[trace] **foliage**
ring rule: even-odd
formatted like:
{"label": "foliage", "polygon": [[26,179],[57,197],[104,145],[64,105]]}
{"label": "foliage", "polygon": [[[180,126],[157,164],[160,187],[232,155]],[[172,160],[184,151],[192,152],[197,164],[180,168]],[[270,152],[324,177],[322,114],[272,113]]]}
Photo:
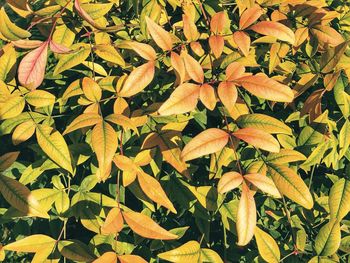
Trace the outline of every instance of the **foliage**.
{"label": "foliage", "polygon": [[0,260],[7,262],[163,262],[347,262],[350,249],[350,148],[350,48],[350,4],[341,0],[235,0],[145,0],[141,1],[119,0],[38,0],[7,0],[0,9],[0,201],[1,229]]}

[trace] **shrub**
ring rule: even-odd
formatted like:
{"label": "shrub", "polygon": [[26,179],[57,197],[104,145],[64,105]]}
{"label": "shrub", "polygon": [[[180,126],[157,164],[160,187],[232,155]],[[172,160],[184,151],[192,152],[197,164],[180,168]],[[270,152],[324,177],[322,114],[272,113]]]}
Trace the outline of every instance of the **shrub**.
{"label": "shrub", "polygon": [[350,6],[346,1],[266,0],[249,1],[151,0],[137,1],[109,0],[91,1],[85,0],[25,1],[6,0],[0,11],[0,180],[1,230],[0,259],[9,262],[153,262],[250,262],[255,261],[346,262],[350,249],[349,221],[350,201],[349,161],[350,157],[350,97],[349,93],[350,61],[349,37],[350,25]]}

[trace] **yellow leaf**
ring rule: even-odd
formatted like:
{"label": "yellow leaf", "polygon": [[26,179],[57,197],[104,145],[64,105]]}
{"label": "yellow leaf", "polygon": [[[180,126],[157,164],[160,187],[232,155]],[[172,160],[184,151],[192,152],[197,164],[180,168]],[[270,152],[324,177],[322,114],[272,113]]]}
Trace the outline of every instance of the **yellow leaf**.
{"label": "yellow leaf", "polygon": [[333,218],[319,230],[315,240],[315,250],[318,255],[323,256],[330,256],[337,252],[338,248],[340,247],[341,241],[341,231],[340,224],[337,218]]}
{"label": "yellow leaf", "polygon": [[52,127],[45,125],[36,125],[36,135],[38,143],[40,147],[48,156],[51,159],[58,165],[73,174],[73,170],[71,160],[70,153],[67,145],[62,135],[58,131],[54,131]]}
{"label": "yellow leaf", "polygon": [[13,207],[20,211],[26,215],[31,216],[35,216],[45,218],[49,218],[49,215],[45,212],[41,210],[43,210],[40,205],[38,201],[32,194],[28,188],[16,180],[0,174],[0,191],[7,202]]}
{"label": "yellow leaf", "polygon": [[63,133],[63,135],[67,134],[76,130],[79,129],[87,127],[92,126],[101,122],[102,122],[103,119],[102,118],[99,114],[93,113],[83,113],[73,120],[72,123],[69,124],[66,129]]}
{"label": "yellow leaf", "polygon": [[172,212],[176,214],[176,210],[171,202],[160,184],[156,179],[149,175],[143,172],[139,172],[137,175],[138,180],[141,188],[146,195],[152,200],[157,203],[167,208]]}
{"label": "yellow leaf", "polygon": [[18,144],[27,140],[34,134],[36,126],[35,127],[35,123],[31,120],[22,123],[16,127],[12,134],[12,141],[14,145],[18,145]]}
{"label": "yellow leaf", "polygon": [[163,228],[161,227],[149,217],[141,213],[130,211],[128,212],[124,212],[122,213],[125,221],[134,232],[143,237],[146,238],[154,239],[169,240],[177,239],[179,237],[178,236],[169,232]]}
{"label": "yellow leaf", "polygon": [[152,38],[160,48],[164,51],[168,51],[172,49],[173,43],[170,33],[165,30],[151,19],[147,16],[145,18],[146,20],[147,28]]}
{"label": "yellow leaf", "polygon": [[126,80],[120,92],[119,91],[119,96],[124,97],[130,97],[137,94],[147,87],[151,82],[153,79],[155,71],[155,63],[154,61],[150,61],[134,69],[130,74]]}
{"label": "yellow leaf", "polygon": [[202,132],[193,138],[184,148],[181,154],[181,158],[185,161],[195,159],[204,155],[210,154],[218,151],[222,149],[227,144],[230,135],[226,132],[220,129],[215,128],[211,128]]}
{"label": "yellow leaf", "polygon": [[277,164],[269,164],[268,169],[269,174],[272,178],[276,186],[280,193],[286,196],[290,199],[306,208],[307,209],[311,209],[313,206],[313,199],[311,194],[308,188],[303,181],[299,175],[298,175],[291,169],[289,167]]}
{"label": "yellow leaf", "polygon": [[337,181],[332,187],[329,194],[329,200],[330,218],[333,219],[333,218],[338,220],[339,221],[341,220],[349,213],[350,209],[350,181],[343,178]]}
{"label": "yellow leaf", "polygon": [[169,251],[158,254],[158,257],[165,260],[176,263],[189,262],[194,263],[199,262],[201,249],[200,248],[200,244],[196,241],[189,241],[181,246]]}
{"label": "yellow leaf", "polygon": [[246,180],[255,186],[262,191],[271,195],[278,198],[281,198],[281,194],[280,193],[276,187],[274,183],[270,178],[265,175],[258,173],[252,173],[244,175],[244,179]]}
{"label": "yellow leaf", "polygon": [[280,262],[280,251],[278,246],[275,240],[267,233],[257,227],[255,229],[255,236],[260,256],[267,262],[276,263]]}
{"label": "yellow leaf", "polygon": [[280,148],[279,142],[271,135],[266,132],[265,131],[254,128],[244,128],[238,130],[233,133],[232,134],[236,137],[258,148],[271,152],[279,152]]}
{"label": "yellow leaf", "polygon": [[[14,70],[14,69],[16,65],[16,61],[17,57],[16,52],[14,48],[11,44],[7,44],[9,45],[6,45],[2,48],[0,56],[0,66],[1,64],[0,71],[0,80],[4,81],[8,78],[10,78],[7,75]],[[1,96],[1,91],[0,94]]]}
{"label": "yellow leaf", "polygon": [[267,156],[266,161],[271,162],[278,163],[280,164],[306,160],[306,156],[305,156],[301,153],[297,151],[289,149],[281,149],[279,153],[271,153]]}
{"label": "yellow leaf", "polygon": [[238,246],[243,246],[247,245],[252,238],[254,234],[256,223],[257,216],[256,215],[256,206],[254,198],[247,185],[244,183],[242,186],[242,191],[241,196],[238,207],[236,227],[237,228],[238,242]]}
{"label": "yellow leaf", "polygon": [[135,124],[132,119],[129,118],[123,115],[119,114],[109,114],[105,119],[105,120],[116,124],[121,126],[126,130],[131,129],[135,131],[138,135],[138,130]]}
{"label": "yellow leaf", "polygon": [[100,87],[93,79],[86,77],[84,77],[82,81],[82,87],[84,94],[88,100],[89,100],[93,102],[99,102],[101,99],[102,95],[102,91]]}
{"label": "yellow leaf", "polygon": [[28,103],[36,107],[43,107],[48,106],[54,104],[56,99],[54,95],[46,91],[42,90],[34,90],[26,94],[25,98]]}
{"label": "yellow leaf", "polygon": [[125,62],[123,58],[120,54],[114,47],[109,44],[101,44],[95,46],[95,50],[94,50],[97,56],[98,56],[104,60],[119,65],[123,67],[125,66]]}
{"label": "yellow leaf", "polygon": [[92,147],[97,157],[99,165],[100,176],[101,176],[100,180],[104,180],[108,178],[111,168],[111,164],[116,151],[118,146],[118,139],[117,134],[111,125],[103,121],[103,122],[97,124],[94,128],[91,135]]}
{"label": "yellow leaf", "polygon": [[0,32],[7,40],[13,41],[21,39],[28,38],[31,36],[31,33],[17,26],[16,24],[12,23],[7,14],[4,7],[2,7],[0,11],[0,25],[1,23]]}
{"label": "yellow leaf", "polygon": [[223,174],[218,183],[218,192],[222,194],[232,190],[238,187],[243,181],[243,177],[240,173],[236,172],[228,172],[224,174]]}
{"label": "yellow leaf", "polygon": [[171,95],[170,95],[169,99],[164,102],[158,111],[160,115],[164,115],[181,114],[190,111],[194,110],[197,104],[199,96],[200,89],[200,85],[189,83],[183,83],[175,89]]}
{"label": "yellow leaf", "polygon": [[56,240],[46,235],[39,234],[35,234],[35,235],[28,236],[24,238],[4,246],[4,249],[7,250],[19,252],[23,252],[32,253],[40,251],[48,246],[53,248],[56,242]]}
{"label": "yellow leaf", "polygon": [[21,114],[24,108],[25,104],[25,100],[23,97],[16,94],[12,94],[6,101],[7,102],[0,102],[0,120],[8,119],[13,118]]}
{"label": "yellow leaf", "polygon": [[250,27],[250,29],[260,34],[276,37],[277,39],[288,42],[292,44],[294,44],[295,40],[295,38],[294,34],[292,30],[286,26],[278,22],[272,21],[262,21]]}

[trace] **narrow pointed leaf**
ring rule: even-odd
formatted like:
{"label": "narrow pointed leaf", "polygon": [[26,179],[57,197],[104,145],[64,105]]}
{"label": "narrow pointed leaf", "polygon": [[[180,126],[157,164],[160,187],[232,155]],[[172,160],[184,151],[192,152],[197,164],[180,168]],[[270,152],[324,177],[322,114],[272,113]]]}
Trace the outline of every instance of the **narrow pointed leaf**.
{"label": "narrow pointed leaf", "polygon": [[256,227],[255,232],[255,237],[257,244],[260,256],[267,262],[276,263],[280,262],[280,251],[278,246],[274,238],[269,235],[269,234],[260,229],[260,228]]}
{"label": "narrow pointed leaf", "polygon": [[329,200],[330,218],[332,219],[336,219],[339,221],[342,219],[349,213],[350,209],[350,181],[343,178],[337,181],[332,187],[329,194]]}
{"label": "narrow pointed leaf", "polygon": [[243,181],[243,177],[240,173],[236,172],[228,172],[224,174],[223,174],[218,183],[218,192],[222,194],[232,190],[240,186]]}
{"label": "narrow pointed leaf", "polygon": [[170,33],[165,30],[160,26],[153,21],[153,20],[146,16],[146,20],[147,28],[152,38],[156,43],[159,47],[165,51],[168,51],[172,49],[173,42]]}
{"label": "narrow pointed leaf", "polygon": [[158,254],[158,257],[165,260],[172,262],[178,263],[183,262],[199,262],[200,254],[200,244],[196,241],[189,241],[181,246],[169,251]]}
{"label": "narrow pointed leaf", "polygon": [[250,27],[250,29],[260,34],[271,36],[283,41],[289,42],[290,44],[294,44],[295,40],[295,38],[294,34],[292,30],[286,26],[278,22],[272,21],[262,21]]}
{"label": "narrow pointed leaf", "polygon": [[332,219],[325,225],[320,229],[316,237],[315,242],[315,249],[317,254],[321,256],[329,256],[334,254],[338,249],[340,245],[341,241],[341,231],[339,221],[335,218],[333,219]]}

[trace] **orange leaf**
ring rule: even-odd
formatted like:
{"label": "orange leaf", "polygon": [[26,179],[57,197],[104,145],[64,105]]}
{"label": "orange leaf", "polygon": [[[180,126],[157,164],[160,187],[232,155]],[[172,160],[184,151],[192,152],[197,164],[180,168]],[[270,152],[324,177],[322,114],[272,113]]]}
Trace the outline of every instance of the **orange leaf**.
{"label": "orange leaf", "polygon": [[243,76],[245,72],[245,67],[241,64],[238,62],[232,62],[234,63],[229,64],[225,71],[226,77],[226,81],[233,81],[239,78],[243,77]]}
{"label": "orange leaf", "polygon": [[223,51],[224,45],[224,38],[221,36],[219,36],[213,35],[209,37],[209,45],[215,57],[218,58],[220,57]]}
{"label": "orange leaf", "polygon": [[18,72],[18,79],[21,84],[29,89],[33,90],[40,86],[44,79],[45,72],[47,60],[48,42],[44,42],[42,45],[28,53],[22,60],[19,65]]}
{"label": "orange leaf", "polygon": [[181,154],[181,158],[185,161],[195,159],[204,155],[210,154],[218,151],[224,148],[227,143],[229,139],[229,134],[221,129],[214,128],[210,128],[202,132],[193,138],[184,148]]}
{"label": "orange leaf", "polygon": [[294,94],[292,90],[287,86],[280,83],[262,74],[258,74],[260,75],[247,76],[240,78],[236,81],[252,94],[258,97],[269,100],[279,102],[292,102],[294,98]]}
{"label": "orange leaf", "polygon": [[155,60],[156,60],[157,56],[155,51],[152,46],[151,46],[147,44],[141,43],[134,41],[126,41],[127,45],[131,47],[135,52],[143,58],[150,61]]}
{"label": "orange leaf", "polygon": [[126,222],[133,231],[139,235],[143,237],[152,239],[171,240],[176,239],[179,237],[178,236],[169,232],[160,226],[149,217],[141,213],[136,212],[132,211],[127,211],[129,212],[122,212],[124,218]]}
{"label": "orange leaf", "polygon": [[202,68],[199,62],[193,58],[193,57],[186,53],[183,53],[183,62],[184,60],[186,70],[190,78],[197,82],[202,84],[204,81],[204,73]]}
{"label": "orange leaf", "polygon": [[238,95],[237,89],[235,85],[231,82],[227,81],[222,81],[224,82],[220,82],[217,92],[218,92],[218,96],[220,100],[230,114],[234,109],[234,108]]}
{"label": "orange leaf", "polygon": [[319,41],[319,42],[330,45],[331,46],[336,46],[344,42],[342,35],[336,31],[336,30],[329,26],[325,25],[316,25],[318,26],[314,26],[311,30],[312,34],[314,34]]}
{"label": "orange leaf", "polygon": [[195,24],[193,20],[191,20],[188,16],[184,14],[182,17],[183,19],[183,28],[184,34],[187,40],[191,42],[194,41],[196,41],[199,37],[199,33]]}
{"label": "orange leaf", "polygon": [[236,227],[237,228],[238,242],[238,246],[244,246],[249,243],[253,236],[256,225],[257,216],[256,215],[256,206],[255,201],[253,195],[246,184],[243,182],[241,196],[238,207]]}
{"label": "orange leaf", "polygon": [[116,263],[118,258],[118,255],[114,252],[105,252],[105,253],[100,256],[100,257],[93,261],[93,263]]}
{"label": "orange leaf", "polygon": [[171,52],[171,64],[174,69],[174,70],[177,75],[179,79],[179,84],[181,84],[185,81],[186,75],[186,71],[184,62],[181,56],[174,52]]}
{"label": "orange leaf", "polygon": [[223,33],[224,28],[226,21],[226,15],[224,11],[214,14],[213,16],[210,23],[210,27],[211,31],[215,34],[219,34]]}
{"label": "orange leaf", "polygon": [[152,38],[160,48],[164,51],[168,51],[172,49],[173,43],[170,33],[165,30],[151,19],[147,16],[145,18],[146,20],[147,28]]}
{"label": "orange leaf", "polygon": [[189,83],[184,83],[177,87],[174,91],[170,96],[168,100],[165,101],[158,111],[160,115],[164,115],[181,114],[186,112],[191,111],[196,107],[199,97],[200,85]]}
{"label": "orange leaf", "polygon": [[73,120],[72,123],[69,124],[63,134],[64,135],[79,129],[86,127],[92,126],[100,122],[102,122],[103,119],[102,118],[99,114],[95,113],[83,113]]}
{"label": "orange leaf", "polygon": [[107,215],[106,219],[104,223],[101,228],[101,233],[106,235],[110,234],[114,234],[114,235],[122,230],[124,223],[124,222],[120,209],[116,207],[115,207],[111,209]]}
{"label": "orange leaf", "polygon": [[279,152],[280,148],[280,146],[278,142],[273,136],[266,132],[258,129],[252,128],[244,128],[238,130],[233,133],[234,136],[258,148],[271,152]]}
{"label": "orange leaf", "polygon": [[168,198],[162,187],[158,181],[153,177],[143,172],[136,174],[141,188],[144,193],[152,200],[157,203],[167,208],[172,212],[176,214],[176,210],[171,202]]}
{"label": "orange leaf", "polygon": [[250,29],[260,34],[266,35],[268,36],[272,36],[280,40],[288,42],[292,44],[294,44],[295,40],[295,37],[293,31],[286,26],[278,22],[270,21],[262,21],[250,27]]}
{"label": "orange leaf", "polygon": [[270,178],[265,175],[264,175],[257,173],[250,173],[252,174],[248,174],[244,175],[244,179],[248,181],[258,188],[262,191],[275,197],[280,198],[281,198],[281,194],[280,193],[276,187],[274,183]]}
{"label": "orange leaf", "polygon": [[218,192],[222,194],[223,194],[236,188],[243,182],[243,177],[240,173],[236,172],[228,172],[224,174],[223,174],[218,183]]}
{"label": "orange leaf", "polygon": [[82,81],[82,87],[84,94],[88,100],[89,100],[93,102],[99,102],[102,96],[102,91],[99,85],[92,79],[88,77],[84,77]]}
{"label": "orange leaf", "polygon": [[234,43],[235,42],[239,49],[243,54],[243,55],[247,57],[249,54],[250,45],[251,41],[249,35],[246,33],[242,31],[238,31],[233,34]]}
{"label": "orange leaf", "polygon": [[120,262],[121,263],[146,263],[148,262],[139,256],[135,255],[121,255],[123,256],[118,256],[118,258]]}
{"label": "orange leaf", "polygon": [[263,12],[260,6],[256,5],[252,7],[245,10],[241,16],[240,18],[239,25],[239,29],[242,30],[248,27],[258,20],[258,19],[263,13]]}
{"label": "orange leaf", "polygon": [[212,111],[215,108],[217,100],[216,97],[214,88],[210,85],[206,83],[200,87],[200,98],[201,102],[205,105],[205,107]]}
{"label": "orange leaf", "polygon": [[146,86],[150,84],[153,79],[155,71],[155,63],[154,61],[150,61],[134,69],[130,74],[126,80],[120,92],[119,91],[119,96],[124,97],[130,97],[140,92],[144,89],[146,88]]}

